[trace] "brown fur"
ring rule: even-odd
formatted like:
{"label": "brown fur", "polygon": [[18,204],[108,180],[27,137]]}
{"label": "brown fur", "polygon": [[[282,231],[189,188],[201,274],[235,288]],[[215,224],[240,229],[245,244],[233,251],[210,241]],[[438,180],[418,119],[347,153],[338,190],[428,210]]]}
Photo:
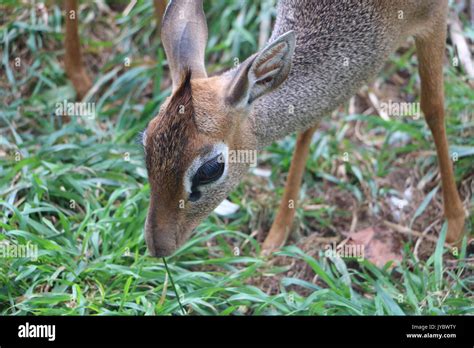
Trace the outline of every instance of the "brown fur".
{"label": "brown fur", "polygon": [[183,157],[187,150],[188,145],[195,136],[197,129],[195,121],[195,113],[192,99],[191,76],[191,72],[188,70],[183,78],[183,81],[170,100],[166,107],[165,111],[151,122],[148,128],[148,132],[151,136],[147,137],[146,148],[146,152],[153,155],[146,156],[146,163],[149,174],[151,178],[159,179],[163,177],[172,178],[176,181],[179,179],[176,173],[183,173],[186,163],[183,162]]}
{"label": "brown fur", "polygon": [[[436,16],[434,20],[438,21],[437,26],[433,28],[433,31],[427,34],[416,38],[416,45],[419,62],[419,69],[421,81],[421,108],[425,115],[425,119],[432,133],[436,148],[441,175],[444,205],[445,216],[448,220],[448,224],[447,241],[455,243],[461,241],[465,218],[465,212],[457,190],[453,170],[453,165],[449,153],[449,149],[445,127],[444,112],[444,87],[443,72],[444,44],[446,37],[445,20]],[[447,11],[447,6],[442,10]]]}
{"label": "brown fur", "polygon": [[[183,188],[180,181],[191,159],[189,155],[188,147],[194,143],[196,137],[197,129],[195,122],[195,114],[192,97],[191,72],[187,71],[183,77],[180,85],[158,116],[149,123],[145,147],[147,169],[152,190],[151,194],[150,211],[147,221],[148,228],[155,230],[159,227],[169,229],[173,224],[180,223],[182,219],[179,208],[179,201],[185,198],[183,194]],[[149,245],[160,245],[156,248],[162,247],[163,241],[158,239],[152,234],[147,234],[147,241]],[[175,234],[171,238],[167,238],[168,247],[178,244]]]}
{"label": "brown fur", "polygon": [[[87,72],[82,59],[80,40],[78,32],[78,25],[79,15],[77,3],[77,0],[65,0],[65,9],[66,13],[65,22],[66,27],[65,32],[64,46],[65,48],[65,70],[67,75],[71,81],[76,91],[77,97],[80,101],[83,98],[92,86],[92,82]],[[70,12],[75,11],[75,19],[70,19]]]}
{"label": "brown fur", "polygon": [[161,34],[161,21],[165,11],[167,5],[167,1],[165,0],[154,0],[153,2],[155,14],[155,17],[157,25],[157,32],[158,38]]}
{"label": "brown fur", "polygon": [[[380,70],[388,57],[407,36],[416,36],[422,86],[421,104],[435,141],[441,170],[446,216],[448,220],[448,241],[458,240],[462,235],[464,211],[456,189],[444,126],[442,65],[446,25],[447,0],[410,1],[360,0],[332,1],[280,0],[275,27],[268,48],[250,57],[238,68],[208,79],[200,61],[195,61],[203,52],[203,40],[207,35],[203,16],[196,0],[189,9],[184,8],[188,2],[172,2],[175,6],[166,19],[165,47],[170,64],[175,92],[156,120],[151,121],[147,134],[147,145],[154,144],[146,154],[152,193],[146,228],[146,238],[152,254],[156,256],[169,255],[188,238],[192,231],[236,186],[247,171],[247,164],[227,164],[228,176],[218,185],[205,187],[203,197],[197,202],[190,202],[183,188],[186,168],[219,143],[224,143],[231,150],[261,148],[275,140],[294,132],[305,132],[299,137],[280,210],[264,245],[265,249],[273,249],[286,241],[295,211],[287,207],[288,199],[296,199],[299,190],[312,133],[319,120],[351,96]],[[183,101],[182,91],[176,91],[176,78],[183,63],[178,61],[177,51],[199,73],[198,78],[190,81],[192,95],[186,94]],[[192,103],[192,115],[175,115],[177,104]],[[186,14],[197,13],[199,18],[189,18],[176,24],[174,16],[181,11]],[[296,47],[287,34],[292,31],[296,34]],[[256,76],[252,86],[246,78],[251,72]],[[290,72],[286,63],[295,48]],[[265,75],[275,70],[278,74],[268,80]],[[191,22],[197,30],[185,30]],[[244,93],[258,85],[251,95]],[[183,208],[177,208],[180,200],[185,203]],[[289,106],[293,106],[295,112],[289,113]],[[180,50],[173,50],[175,44]]]}

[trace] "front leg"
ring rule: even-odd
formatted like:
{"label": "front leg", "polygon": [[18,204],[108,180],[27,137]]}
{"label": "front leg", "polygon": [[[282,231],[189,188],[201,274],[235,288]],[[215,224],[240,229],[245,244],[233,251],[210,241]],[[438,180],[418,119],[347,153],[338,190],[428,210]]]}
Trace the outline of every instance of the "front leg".
{"label": "front leg", "polygon": [[280,203],[279,209],[270,231],[265,240],[262,247],[262,252],[267,255],[276,249],[284,245],[289,235],[295,212],[295,205],[297,201],[299,191],[311,142],[312,136],[318,125],[317,125],[303,132],[298,135],[297,141],[287,180],[283,197]]}

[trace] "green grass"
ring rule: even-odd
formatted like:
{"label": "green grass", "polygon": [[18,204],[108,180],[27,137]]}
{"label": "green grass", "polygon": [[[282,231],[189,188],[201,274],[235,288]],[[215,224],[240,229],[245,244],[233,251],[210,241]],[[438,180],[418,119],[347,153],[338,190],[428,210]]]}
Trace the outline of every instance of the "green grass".
{"label": "green grass", "polygon": [[[42,315],[161,315],[180,314],[179,305],[162,261],[148,256],[143,235],[143,227],[148,206],[149,192],[141,147],[136,144],[136,136],[154,116],[170,89],[165,86],[164,54],[156,35],[151,1],[139,1],[127,17],[98,15],[96,4],[86,4],[81,15],[83,22],[81,34],[87,56],[86,62],[96,83],[87,100],[95,103],[98,118],[74,118],[68,123],[53,114],[56,101],[74,100],[74,91],[63,71],[62,16],[59,7],[50,7],[47,25],[33,8],[8,7],[0,22],[1,61],[0,99],[4,99],[0,117],[0,243],[37,245],[39,258],[0,258],[0,314],[5,315],[31,314]],[[167,261],[179,295],[188,313],[205,315],[252,314],[311,315],[424,314],[474,314],[473,265],[467,237],[456,254],[443,245],[445,226],[440,240],[424,258],[417,259],[413,251],[415,242],[409,238],[403,240],[403,263],[399,266],[378,268],[366,260],[359,263],[325,256],[322,251],[312,256],[293,244],[277,253],[285,264],[277,264],[259,256],[260,245],[252,231],[269,227],[278,205],[295,141],[293,136],[269,146],[260,156],[260,164],[273,169],[270,181],[256,185],[261,196],[252,193],[254,187],[252,174],[230,197],[242,208],[229,220],[213,214],[199,226],[195,235]],[[393,190],[379,180],[397,168],[418,168],[421,179],[436,176],[436,158],[432,154],[413,157],[400,164],[399,160],[413,152],[434,150],[430,133],[423,120],[394,120],[387,122],[375,116],[348,115],[345,108],[315,136],[297,215],[298,233],[304,236],[313,231],[336,234],[335,222],[352,217],[351,213],[326,200],[323,194],[328,185],[348,193],[360,207],[370,206],[373,214],[383,210],[383,201]],[[234,58],[244,59],[256,50],[261,8],[273,8],[274,1],[246,2],[243,8],[230,1],[206,2],[209,27],[208,61],[211,72],[232,66]],[[457,181],[469,186],[473,183],[474,163],[474,91],[469,88],[461,71],[446,65],[447,120],[451,149],[460,155],[455,167]],[[416,57],[410,52],[394,56],[382,76],[387,79],[399,69],[407,69],[411,77],[400,93],[417,96]],[[435,198],[429,193],[439,185],[439,181],[424,190],[426,199],[411,214],[424,228],[430,224],[425,212]],[[379,147],[367,146],[348,134],[357,122],[364,125],[364,133],[372,140],[382,140]],[[287,275],[293,261],[307,266],[315,276],[314,281]],[[278,279],[277,293],[266,294],[258,279]],[[399,147],[389,141],[402,134],[410,140]],[[333,169],[342,162],[347,175],[346,180]],[[328,205],[312,211],[301,209],[306,204]],[[466,226],[469,232],[474,224],[473,211]],[[131,67],[123,67],[124,58],[131,58]],[[340,160],[346,151],[351,160],[345,163]],[[97,31],[103,31],[105,38],[97,38]],[[19,56],[22,64],[17,68],[14,63]]]}

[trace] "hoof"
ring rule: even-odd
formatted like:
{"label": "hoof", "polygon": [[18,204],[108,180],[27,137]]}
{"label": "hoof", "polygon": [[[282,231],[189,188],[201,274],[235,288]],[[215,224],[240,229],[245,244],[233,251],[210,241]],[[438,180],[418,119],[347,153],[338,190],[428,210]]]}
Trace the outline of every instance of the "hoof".
{"label": "hoof", "polygon": [[447,243],[451,243],[455,244],[461,242],[463,235],[464,225],[466,217],[467,216],[463,215],[456,218],[448,218],[448,228],[446,240]]}
{"label": "hoof", "polygon": [[282,240],[276,240],[272,238],[267,237],[262,246],[261,255],[266,257],[267,256],[268,256],[279,249],[283,244],[284,246],[284,241]]}

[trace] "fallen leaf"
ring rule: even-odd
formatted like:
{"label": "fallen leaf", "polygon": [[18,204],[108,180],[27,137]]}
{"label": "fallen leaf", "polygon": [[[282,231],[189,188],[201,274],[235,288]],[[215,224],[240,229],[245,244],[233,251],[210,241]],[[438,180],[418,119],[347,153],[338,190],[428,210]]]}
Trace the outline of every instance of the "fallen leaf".
{"label": "fallen leaf", "polygon": [[350,233],[348,237],[345,241],[345,250],[353,251],[358,251],[357,258],[364,258],[370,261],[379,267],[383,267],[388,261],[395,261],[392,267],[402,261],[401,248],[397,246],[399,243],[396,239],[396,234],[386,229],[370,227],[356,232]]}

